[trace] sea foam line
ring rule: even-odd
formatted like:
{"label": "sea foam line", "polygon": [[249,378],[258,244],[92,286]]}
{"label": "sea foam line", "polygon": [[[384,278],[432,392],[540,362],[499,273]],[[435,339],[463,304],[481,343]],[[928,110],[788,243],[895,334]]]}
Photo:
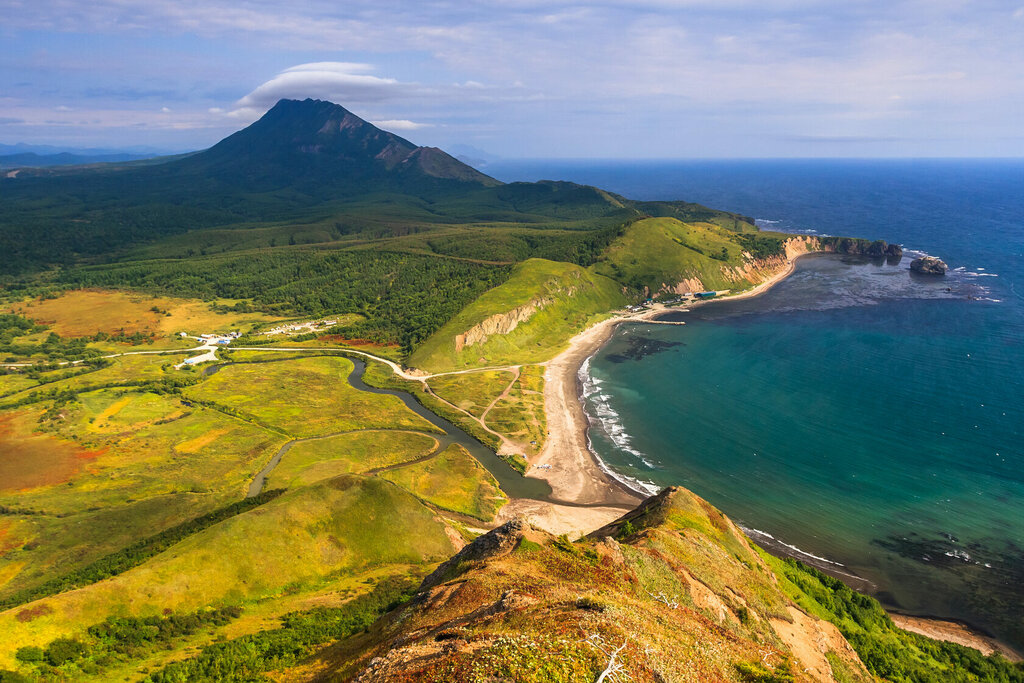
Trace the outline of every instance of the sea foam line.
{"label": "sea foam line", "polygon": [[[842,575],[858,581],[867,581],[870,585],[871,582],[858,575],[836,568],[847,568],[844,564],[813,554],[781,540],[769,533],[752,527],[748,527],[741,524],[737,524],[742,531],[749,536],[758,537],[768,539],[773,543],[789,550],[796,555],[812,559],[813,560],[828,565],[830,572]],[[808,564],[814,564],[813,561]]]}
{"label": "sea foam line", "polygon": [[[621,417],[610,406],[608,396],[600,392],[601,381],[590,376],[590,363],[596,352],[582,363],[577,374],[583,388],[581,401],[585,413],[590,421],[598,423],[603,431],[617,448],[633,456],[650,469],[655,469],[654,465],[638,450],[630,446],[630,436],[621,424]],[[629,489],[643,496],[655,495],[662,488],[654,483],[630,476],[615,470],[606,463],[595,448],[588,428],[587,433],[587,445],[588,449],[603,472]],[[593,415],[586,410],[586,405],[582,399],[591,399],[594,411],[598,415]]]}

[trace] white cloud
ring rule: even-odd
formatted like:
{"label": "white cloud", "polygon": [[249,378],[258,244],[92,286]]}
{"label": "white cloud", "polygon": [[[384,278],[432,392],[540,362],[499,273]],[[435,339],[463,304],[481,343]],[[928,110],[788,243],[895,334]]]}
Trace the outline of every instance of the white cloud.
{"label": "white cloud", "polygon": [[344,62],[318,62],[293,66],[283,71],[236,102],[234,110],[228,115],[241,119],[252,119],[260,115],[281,99],[324,99],[347,106],[381,102],[401,97],[413,96],[420,88],[414,84],[401,83],[394,78],[383,78],[365,73],[373,68],[369,65]]}
{"label": "white cloud", "polygon": [[372,124],[385,130],[393,131],[397,130],[406,131],[416,130],[433,127],[433,124],[415,122],[407,119],[393,119],[389,120],[370,121]]}

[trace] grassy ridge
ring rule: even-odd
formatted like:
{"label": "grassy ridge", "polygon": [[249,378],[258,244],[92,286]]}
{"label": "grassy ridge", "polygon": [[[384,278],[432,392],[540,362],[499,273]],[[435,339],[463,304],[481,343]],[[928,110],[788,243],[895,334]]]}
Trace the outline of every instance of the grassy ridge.
{"label": "grassy ridge", "polygon": [[[626,304],[626,299],[619,285],[607,278],[572,264],[535,259],[531,259],[516,266],[507,281],[482,295],[461,311],[415,351],[410,358],[410,365],[437,372],[473,367],[545,361],[556,354],[571,337],[604,314]],[[486,340],[457,350],[455,338],[494,317],[507,314],[515,308],[531,305],[537,310],[506,334],[491,334]]]}
{"label": "grassy ridge", "polygon": [[684,279],[700,280],[704,288],[713,290],[743,288],[752,283],[740,279],[726,269],[744,266],[743,253],[749,240],[739,237],[736,232],[711,222],[683,223],[674,218],[653,218],[633,223],[608,249],[594,268],[595,272],[604,275],[633,289],[657,292],[665,286],[672,287]]}

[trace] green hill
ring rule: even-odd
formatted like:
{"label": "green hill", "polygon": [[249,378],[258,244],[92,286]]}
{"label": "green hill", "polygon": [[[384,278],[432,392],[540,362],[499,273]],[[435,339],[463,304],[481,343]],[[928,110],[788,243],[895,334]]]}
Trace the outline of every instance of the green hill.
{"label": "green hill", "polygon": [[753,245],[757,241],[761,246],[762,256],[778,256],[782,251],[782,236],[773,240],[764,234],[758,235],[752,225],[744,222],[738,223],[741,231],[723,227],[716,222],[702,221],[684,223],[673,217],[643,219],[629,225],[621,236],[610,245],[594,268],[596,272],[611,278],[633,289],[655,292],[677,289],[681,284],[681,291],[744,289],[759,281],[747,270],[748,260],[744,254],[755,250]]}
{"label": "green hill", "polygon": [[434,372],[441,372],[469,367],[492,366],[545,361],[557,353],[571,337],[602,316],[626,303],[621,287],[611,280],[574,264],[531,259],[516,265],[507,281],[480,296],[415,350],[409,361],[410,365]]}

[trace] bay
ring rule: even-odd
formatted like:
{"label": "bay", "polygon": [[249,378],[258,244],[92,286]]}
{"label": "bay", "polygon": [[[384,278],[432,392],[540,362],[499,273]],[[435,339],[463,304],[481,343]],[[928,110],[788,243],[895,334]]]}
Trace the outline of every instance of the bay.
{"label": "bay", "polygon": [[639,199],[682,199],[751,215],[766,229],[883,239],[943,258],[953,270],[943,279],[922,278],[909,272],[909,257],[898,264],[834,257],[802,258],[795,274],[759,299],[705,305],[679,315],[687,326],[623,326],[588,365],[584,377],[594,451],[622,477],[654,487],[677,484],[693,489],[742,524],[756,541],[826,568],[906,613],[962,619],[1022,648],[1024,638],[1024,416],[1024,162],[996,160],[921,160],[903,161],[759,160],[689,162],[515,162],[486,169],[503,180],[557,178],[592,184]]}

